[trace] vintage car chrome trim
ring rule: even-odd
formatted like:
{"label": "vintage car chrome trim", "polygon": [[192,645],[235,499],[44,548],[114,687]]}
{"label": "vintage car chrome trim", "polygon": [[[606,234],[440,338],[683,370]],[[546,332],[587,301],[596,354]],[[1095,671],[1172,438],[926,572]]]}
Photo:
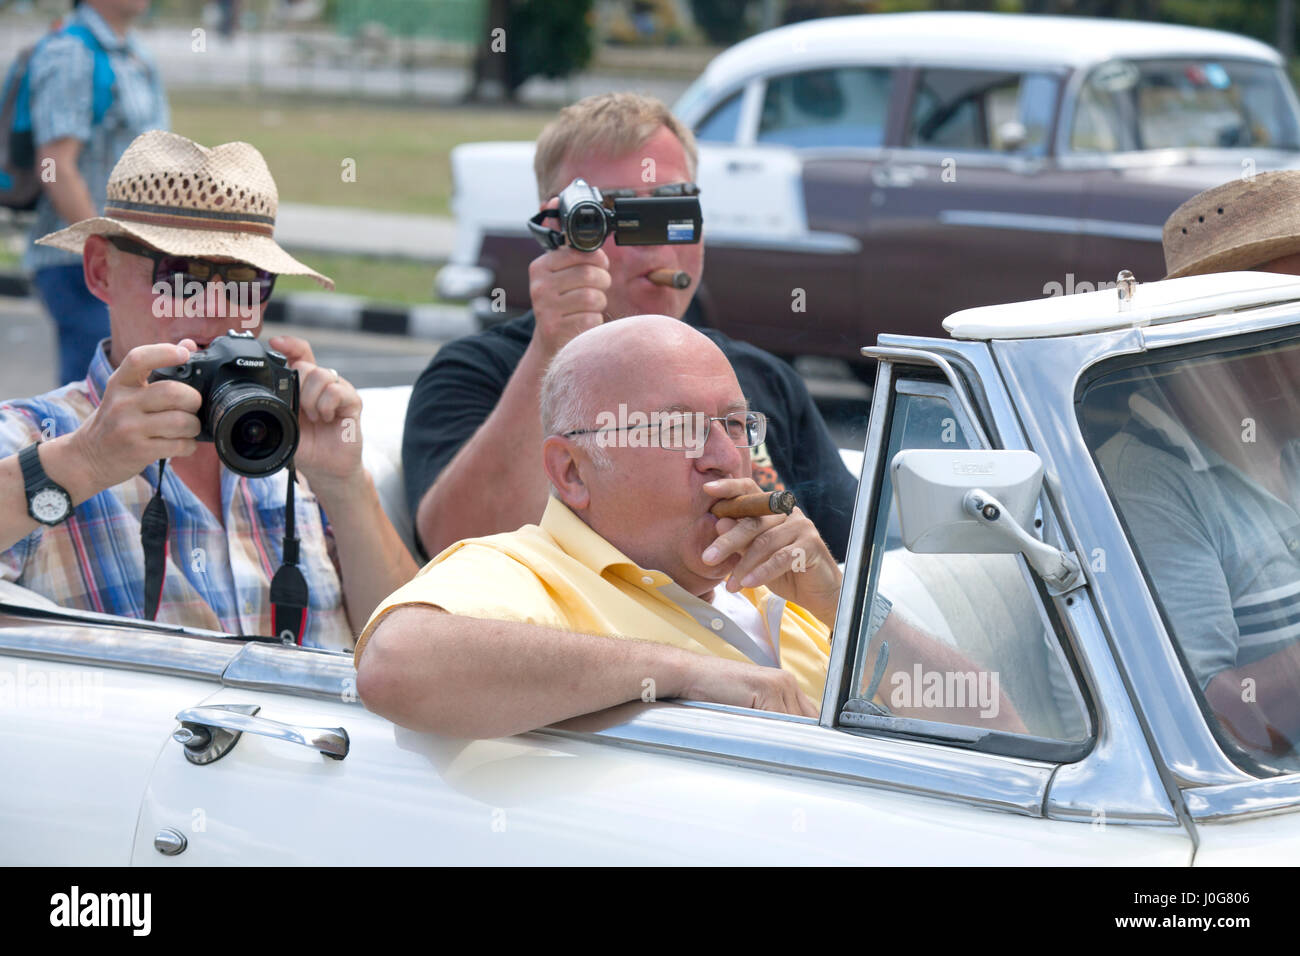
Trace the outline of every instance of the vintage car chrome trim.
{"label": "vintage car chrome trim", "polygon": [[0,654],[28,658],[72,662],[223,682],[227,686],[282,693],[344,703],[360,703],[355,690],[355,671],[350,654],[315,649],[251,642],[236,636],[214,636],[209,632],[155,633],[118,618],[118,626],[106,627],[95,621],[53,623],[0,616]]}
{"label": "vintage car chrome trim", "polygon": [[634,702],[620,708],[535,731],[540,734],[677,755],[738,766],[777,771],[843,783],[853,783],[1032,816],[1041,816],[1042,802],[1053,769],[1050,764],[906,740],[880,738],[822,727],[809,721],[731,708],[726,711],[683,704]]}
{"label": "vintage car chrome trim", "polygon": [[[1093,821],[1103,812],[1105,821],[1177,823],[1176,811],[1141,731],[1123,683],[1119,679],[1096,612],[1083,591],[1055,598],[1053,604],[1096,710],[1088,716],[1096,741],[1086,757],[1058,768],[1049,789],[1045,813],[1053,818]],[[900,341],[882,338],[883,347],[863,350],[865,354],[890,353],[902,365],[916,353],[942,359],[941,352],[971,369],[982,387],[981,395],[991,417],[988,425],[998,433],[1000,447],[1037,450],[1026,435],[1018,408],[1023,407],[1027,417],[1038,405],[1017,406],[1008,392],[999,364],[987,343],[913,339],[919,347],[906,348]],[[1048,471],[1045,479],[1044,540],[1057,539],[1059,546],[1079,551],[1080,540],[1067,525],[1062,514],[1062,496],[1050,457],[1044,456]],[[956,392],[965,399],[967,394],[949,361],[945,371]],[[966,414],[970,415],[969,399],[962,401]]]}
{"label": "vintage car chrome trim", "polygon": [[1158,242],[1162,241],[1162,227],[1151,225],[1116,221],[979,210],[941,210],[938,215],[939,222],[946,225],[1049,232],[1058,234],[1100,236],[1111,238]]}
{"label": "vintage car chrome trim", "polygon": [[1189,814],[1198,823],[1234,822],[1239,820],[1300,810],[1300,775],[1290,774],[1281,777],[1185,790],[1184,795]]}
{"label": "vintage car chrome trim", "polygon": [[1229,312],[1187,320],[1178,323],[1145,327],[1140,330],[1143,349],[1152,350],[1216,339],[1295,324],[1300,313],[1300,298],[1264,308],[1253,307],[1242,311]]}
{"label": "vintage car chrome trim", "polygon": [[992,447],[990,440],[971,403],[965,389],[949,361],[937,352],[920,349],[901,348],[882,346],[868,347],[861,348],[861,354],[865,357],[874,358],[882,362],[895,360],[902,364],[918,364],[934,366],[940,370],[953,388],[961,410],[972,424],[975,437],[979,440],[981,448],[987,449]]}
{"label": "vintage car chrome trim", "polygon": [[[877,370],[857,494],[851,524],[843,581],[857,581],[869,566],[867,526],[877,491],[885,432],[885,419],[889,406],[893,369],[890,361],[880,361]],[[860,588],[841,586],[819,721],[824,728],[834,729],[839,713],[839,702],[845,691],[847,649],[853,644],[861,608],[856,605],[862,593]]]}
{"label": "vintage car chrome trim", "polygon": [[750,232],[732,231],[720,228],[705,233],[705,246],[774,250],[823,255],[857,255],[861,250],[861,241],[854,236],[826,231],[812,231],[794,235],[766,236]]}
{"label": "vintage car chrome trim", "polygon": [[[1223,754],[1204,720],[1114,509],[1084,508],[1077,503],[1111,501],[1086,445],[1075,415],[1075,393],[1082,371],[1099,361],[1143,350],[1143,329],[1124,330],[1066,337],[994,341],[991,345],[1015,407],[1020,410],[1028,440],[1049,465],[1061,489],[1056,502],[1058,516],[1082,556],[1105,555],[1105,573],[1086,569],[1103,641],[1088,640],[1082,661],[1092,672],[1098,700],[1112,706],[1123,746],[1146,755],[1146,736],[1162,767],[1169,769],[1175,786],[1228,784],[1252,779]],[[1069,767],[1058,775],[1060,786],[1069,781]],[[1103,719],[1101,730],[1106,734],[1108,721]],[[1078,788],[1082,800],[1088,791]]]}
{"label": "vintage car chrome trim", "polygon": [[288,691],[294,695],[361,705],[356,692],[356,673],[351,654],[314,649],[249,643],[243,646],[238,655],[233,658],[222,674],[222,681],[226,686],[269,691]]}
{"label": "vintage car chrome trim", "polygon": [[218,680],[230,661],[239,654],[242,645],[227,638],[213,638],[206,633],[187,635],[160,633],[125,626],[105,627],[94,621],[55,623],[0,616],[0,654],[29,658],[82,663],[183,677]]}

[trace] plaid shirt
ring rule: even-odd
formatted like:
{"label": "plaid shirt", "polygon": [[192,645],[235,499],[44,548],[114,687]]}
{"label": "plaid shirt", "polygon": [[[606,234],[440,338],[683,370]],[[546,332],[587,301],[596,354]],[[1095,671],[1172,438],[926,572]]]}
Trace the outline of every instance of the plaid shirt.
{"label": "plaid shirt", "polygon": [[[243,635],[271,635],[269,581],[281,562],[287,470],[259,480],[242,477],[221,469],[222,522],[217,520],[197,496],[169,469],[165,470],[162,491],[170,516],[166,576],[156,620]],[[0,577],[45,595],[65,607],[143,618],[144,568],[139,519],[156,486],[158,465],[154,462],[139,475],[80,504],[69,519],[55,527],[41,527],[0,555]],[[299,566],[307,580],[310,595],[304,646],[352,649],[353,635],[345,612],[332,532],[315,497],[300,479],[295,496],[296,533],[302,543]],[[14,455],[28,444],[72,432],[97,408],[112,370],[102,342],[84,379],[35,398],[0,403],[0,456]]]}
{"label": "plaid shirt", "polygon": [[[99,124],[93,124],[92,93],[93,55],[77,37],[56,36],[46,39],[29,63],[33,136],[37,146],[67,136],[83,143],[77,164],[97,211],[104,209],[108,176],[127,146],[140,134],[152,129],[167,129],[170,121],[168,104],[157,67],[149,53],[130,32],[125,39],[118,37],[94,8],[83,2],[66,19],[67,24],[80,23],[92,32],[106,52],[114,72],[113,101]],[[55,248],[35,245],[33,240],[67,226],[43,191],[39,199],[23,267],[31,272],[41,268],[81,263],[81,257]]]}

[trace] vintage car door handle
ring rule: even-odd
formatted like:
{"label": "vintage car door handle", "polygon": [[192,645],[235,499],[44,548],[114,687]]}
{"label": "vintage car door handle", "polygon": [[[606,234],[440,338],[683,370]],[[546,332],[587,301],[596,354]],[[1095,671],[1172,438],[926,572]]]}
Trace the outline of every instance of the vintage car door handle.
{"label": "vintage car door handle", "polygon": [[182,726],[172,736],[183,745],[187,759],[196,764],[208,764],[225,755],[236,743],[241,733],[248,732],[308,747],[336,760],[345,759],[351,743],[344,727],[326,728],[294,725],[256,716],[255,707],[241,707],[237,710],[221,706],[201,706],[183,710],[175,716]]}
{"label": "vintage car door handle", "polygon": [[876,186],[884,188],[911,186],[915,180],[925,177],[926,171],[925,167],[917,165],[887,165],[875,166],[871,171],[871,179]]}

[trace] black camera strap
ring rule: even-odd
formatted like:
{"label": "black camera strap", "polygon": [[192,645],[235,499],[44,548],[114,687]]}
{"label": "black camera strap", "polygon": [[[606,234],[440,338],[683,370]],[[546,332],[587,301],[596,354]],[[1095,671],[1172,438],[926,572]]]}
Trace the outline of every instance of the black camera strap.
{"label": "black camera strap", "polygon": [[565,237],[563,233],[544,224],[545,219],[559,217],[556,209],[544,209],[539,212],[529,219],[527,223],[529,230],[543,248],[552,250],[561,248],[565,243]]}
{"label": "black camera strap", "polygon": [[161,494],[161,488],[167,459],[160,459],[158,463],[158,478],[154,493],[144,510],[141,519],[141,535],[144,563],[144,612],[147,619],[152,621],[156,618],[165,576],[168,541],[168,530],[169,518],[166,504]]}
{"label": "black camera strap", "polygon": [[292,457],[287,467],[288,475],[285,510],[285,529],[282,563],[273,576],[270,587],[270,598],[272,605],[272,630],[284,643],[301,645],[306,623],[309,595],[308,585],[298,565],[299,555],[299,541],[295,533],[295,513],[294,490],[297,479]]}
{"label": "black camera strap", "polygon": [[[309,589],[304,576],[297,566],[299,559],[299,541],[295,533],[294,487],[296,483],[296,471],[290,458],[285,509],[285,532],[282,562],[271,581],[272,625],[274,633],[282,642],[301,645],[309,606]],[[169,514],[161,489],[167,459],[160,459],[157,486],[141,517],[141,538],[144,560],[144,615],[150,621],[156,619],[165,577],[168,548]]]}

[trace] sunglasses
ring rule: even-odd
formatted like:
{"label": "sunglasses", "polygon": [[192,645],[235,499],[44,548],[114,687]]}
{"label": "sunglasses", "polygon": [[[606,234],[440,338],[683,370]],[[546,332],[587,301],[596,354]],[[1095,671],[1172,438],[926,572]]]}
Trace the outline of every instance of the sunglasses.
{"label": "sunglasses", "polygon": [[242,262],[216,262],[202,258],[168,254],[121,236],[108,236],[108,241],[122,252],[151,259],[154,263],[154,282],[171,285],[178,276],[183,284],[191,280],[204,284],[219,279],[226,283],[247,283],[255,286],[258,296],[257,302],[262,305],[269,299],[275,283],[276,274]]}

